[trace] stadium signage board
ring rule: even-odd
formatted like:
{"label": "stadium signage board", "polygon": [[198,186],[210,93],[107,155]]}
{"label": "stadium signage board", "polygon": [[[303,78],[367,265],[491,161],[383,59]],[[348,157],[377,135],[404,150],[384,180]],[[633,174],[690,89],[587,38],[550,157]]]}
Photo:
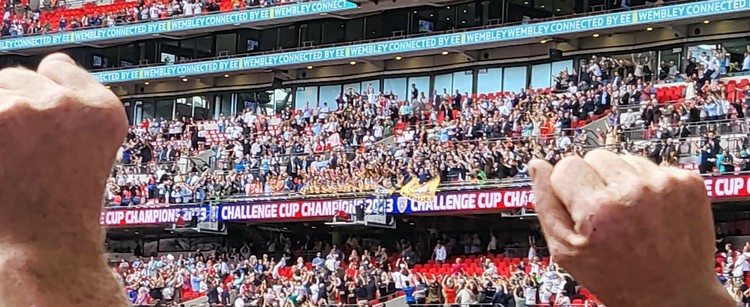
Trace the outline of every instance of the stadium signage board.
{"label": "stadium signage board", "polygon": [[95,73],[94,75],[101,83],[111,83],[206,74],[207,73],[223,73],[288,65],[296,65],[388,55],[404,54],[411,52],[446,49],[472,45],[551,36],[619,27],[650,24],[750,10],[750,0],[709,0],[623,12],[504,27],[397,40],[393,40],[346,46],[251,56],[232,59],[217,60],[140,68],[126,69]]}
{"label": "stadium signage board", "polygon": [[746,175],[741,176],[715,177],[705,178],[704,181],[708,196],[715,199],[735,198],[742,197],[750,197],[750,176]]}
{"label": "stadium signage board", "polygon": [[[498,212],[533,205],[534,195],[530,188],[524,188],[501,190],[481,190],[473,192],[441,193],[437,194],[433,202],[418,202],[399,195],[384,199],[367,198],[347,199],[309,200],[291,202],[256,202],[240,204],[221,204],[218,209],[218,217],[219,221],[282,220],[307,219],[332,217],[339,211],[344,211],[354,215],[356,206],[365,206],[367,212],[385,210],[390,214],[424,214],[446,212],[464,212],[472,214]],[[201,222],[208,221],[210,206],[174,206],[170,207],[103,210],[101,214],[101,226],[128,226],[170,224],[175,223],[180,216],[187,221],[196,215]],[[750,174],[741,176],[711,177],[703,179],[709,197],[715,200],[750,197]]]}
{"label": "stadium signage board", "polygon": [[127,38],[150,35],[156,35],[171,32],[240,24],[316,14],[327,13],[356,8],[357,4],[344,0],[321,0],[310,2],[304,2],[274,7],[244,10],[235,12],[183,18],[101,28],[16,38],[4,39],[0,40],[0,51],[5,51],[91,42],[112,39]]}
{"label": "stadium signage board", "polygon": [[[442,212],[455,212],[459,211],[479,213],[483,211],[493,212],[522,207],[533,202],[533,193],[529,188],[513,190],[489,190],[460,193],[443,193],[436,195],[435,200],[430,202],[413,201],[403,196],[396,195],[383,199],[369,198],[313,200],[290,202],[257,202],[242,204],[228,204],[220,205],[218,211],[218,220],[223,221],[280,220],[323,218],[332,217],[340,210],[354,215],[356,206],[364,206],[367,212],[380,212],[384,210],[390,214],[418,214]],[[200,222],[207,222],[210,210],[208,206],[173,206],[167,207],[104,210],[101,214],[100,223],[105,226],[128,226],[170,224],[175,223],[180,216],[187,221],[197,215]]]}

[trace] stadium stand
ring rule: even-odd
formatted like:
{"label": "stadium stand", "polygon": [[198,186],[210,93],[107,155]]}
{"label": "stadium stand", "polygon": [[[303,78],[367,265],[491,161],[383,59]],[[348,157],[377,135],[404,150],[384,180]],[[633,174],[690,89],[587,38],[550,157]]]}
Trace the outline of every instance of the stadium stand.
{"label": "stadium stand", "polygon": [[[427,5],[419,1],[355,1],[359,8],[343,14],[322,13],[253,25],[225,25],[216,31],[198,26],[175,33],[148,33],[131,41],[70,42],[70,53],[88,69],[116,70],[123,74],[104,83],[123,99],[131,125],[106,188],[104,210],[125,212],[196,207],[214,209],[216,201],[237,204],[287,200],[377,198],[382,190],[397,190],[416,178],[420,185],[438,177],[441,186],[469,190],[492,186],[499,190],[518,185],[528,188],[527,162],[536,157],[553,162],[597,148],[645,156],[660,165],[694,169],[710,179],[750,173],[750,128],[745,118],[750,109],[750,52],[746,37],[743,11],[694,17],[688,20],[625,24],[541,37],[508,31],[517,38],[486,43],[489,33],[467,47],[462,37],[452,48],[407,51],[405,40],[524,26],[566,20],[586,29],[576,20],[625,12],[646,20],[652,17],[637,15],[643,9],[662,8],[703,2],[583,1],[432,1]],[[107,250],[118,256],[113,270],[134,305],[197,305],[201,302],[227,306],[370,306],[397,299],[408,303],[440,305],[597,306],[602,303],[549,258],[528,201],[521,213],[497,210],[484,215],[456,209],[455,216],[401,211],[396,229],[331,224],[322,219],[230,220],[227,236],[197,232],[181,216],[174,225],[129,225],[113,222],[107,230]],[[32,11],[27,0],[7,1],[0,37],[15,38],[289,4],[294,1],[225,0],[62,2],[42,1],[42,8]],[[749,248],[721,243],[716,254],[716,276],[738,300],[746,299]],[[286,65],[287,55],[332,46],[352,46],[334,61]],[[8,43],[0,58],[7,65],[32,64],[35,50],[53,47],[42,41],[17,48]],[[242,60],[228,74],[208,64],[241,56],[279,58],[244,70]],[[356,47],[376,42],[392,44],[401,55]],[[145,69],[177,70],[183,62],[193,68],[165,77]],[[750,217],[731,213],[716,219],[723,222]],[[725,226],[750,231],[750,224]]]}
{"label": "stadium stand", "polygon": [[119,25],[209,14],[231,12],[229,11],[287,4],[292,2],[287,0],[268,1],[264,0],[184,1],[117,1],[107,4],[99,4],[95,2],[88,2],[79,7],[73,7],[57,1],[51,2],[49,7],[42,7],[35,9],[31,9],[27,0],[23,0],[14,5],[3,2],[5,9],[2,28],[0,28],[0,37],[8,37],[15,38],[30,35],[38,35],[102,27],[110,27]]}

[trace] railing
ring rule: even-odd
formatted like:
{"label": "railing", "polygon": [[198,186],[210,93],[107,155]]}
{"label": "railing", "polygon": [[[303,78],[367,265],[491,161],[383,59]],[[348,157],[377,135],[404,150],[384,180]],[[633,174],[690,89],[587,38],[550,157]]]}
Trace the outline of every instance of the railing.
{"label": "railing", "polygon": [[[527,23],[521,22],[513,22],[458,29],[454,29],[443,31],[436,31],[428,33],[411,34],[402,36],[394,36],[376,39],[364,40],[349,42],[318,45],[316,46],[279,49],[263,52],[259,52],[236,54],[228,56],[223,56],[222,59],[227,59],[243,57],[251,55],[258,56],[274,54],[325,48],[356,45],[405,39],[467,32],[471,31],[506,27],[525,24],[529,24],[545,22],[600,15],[653,7],[654,5],[646,5],[628,8],[618,8],[605,11],[601,11],[546,18],[534,19]],[[668,6],[687,3],[701,2],[706,0],[688,0],[684,1],[672,1],[661,4],[664,6]],[[179,63],[195,63],[213,60],[217,59],[217,56],[183,61]],[[133,67],[122,67],[120,68],[109,68],[90,70],[92,72],[113,71],[132,68]],[[137,65],[138,68],[171,65],[167,63],[154,63],[153,64]]]}
{"label": "railing", "polygon": [[[741,132],[748,132],[748,123],[742,119],[722,119],[722,120],[691,122],[686,122],[683,124],[690,132],[690,137],[695,137],[699,136],[704,132],[713,131],[718,134],[724,133]],[[660,127],[654,129],[644,128],[642,124],[639,124],[640,128],[622,130],[623,135],[626,140],[647,140],[656,138],[657,132]],[[667,128],[679,128],[677,124],[673,124]],[[672,136],[671,138],[676,140],[680,138],[679,136]]]}

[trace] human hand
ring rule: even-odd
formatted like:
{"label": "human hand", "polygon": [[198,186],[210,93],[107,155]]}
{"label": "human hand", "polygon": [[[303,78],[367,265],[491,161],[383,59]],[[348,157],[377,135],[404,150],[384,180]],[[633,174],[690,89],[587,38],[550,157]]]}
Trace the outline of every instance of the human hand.
{"label": "human hand", "polygon": [[545,161],[535,160],[530,164],[536,201],[536,209],[553,258],[610,307],[629,306],[680,306],[691,305],[734,306],[732,300],[716,280],[712,269],[714,244],[711,206],[701,177],[689,171],[659,167],[645,159],[632,156],[619,156],[605,150],[594,150],[582,158],[569,156],[553,167]]}
{"label": "human hand", "polygon": [[[0,306],[54,305],[61,306],[87,305],[112,306],[122,305],[124,298],[102,259],[103,248],[99,218],[106,181],[114,162],[115,154],[126,133],[127,125],[123,107],[118,98],[77,65],[67,55],[53,54],[42,60],[36,71],[13,67],[0,70],[0,95],[3,99],[0,109],[0,164],[4,170],[0,181],[0,209],[0,242],[3,246],[0,262],[12,261],[13,265],[0,265],[0,274],[6,279],[0,286]],[[98,293],[105,298],[99,301],[79,290],[86,289],[85,293]],[[48,266],[50,258],[62,260],[53,266]],[[59,282],[62,277],[66,283]]]}

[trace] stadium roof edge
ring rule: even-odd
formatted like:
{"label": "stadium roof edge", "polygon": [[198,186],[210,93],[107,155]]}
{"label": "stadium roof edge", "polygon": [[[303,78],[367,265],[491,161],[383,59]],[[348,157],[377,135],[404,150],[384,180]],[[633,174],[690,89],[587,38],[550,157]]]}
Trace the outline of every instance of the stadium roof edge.
{"label": "stadium roof edge", "polygon": [[584,33],[616,28],[640,27],[667,22],[673,23],[708,17],[721,14],[724,19],[750,10],[750,1],[720,0],[711,0],[656,7],[632,11],[620,12],[525,24],[468,30],[463,32],[450,32],[395,40],[391,39],[361,43],[284,52],[271,53],[216,60],[210,60],[176,64],[114,70],[95,72],[94,75],[100,82],[110,84],[146,80],[151,80],[226,73],[320,63],[330,63],[396,55],[412,55],[428,52],[436,52],[449,49],[453,50],[493,44],[508,43],[571,34]]}

